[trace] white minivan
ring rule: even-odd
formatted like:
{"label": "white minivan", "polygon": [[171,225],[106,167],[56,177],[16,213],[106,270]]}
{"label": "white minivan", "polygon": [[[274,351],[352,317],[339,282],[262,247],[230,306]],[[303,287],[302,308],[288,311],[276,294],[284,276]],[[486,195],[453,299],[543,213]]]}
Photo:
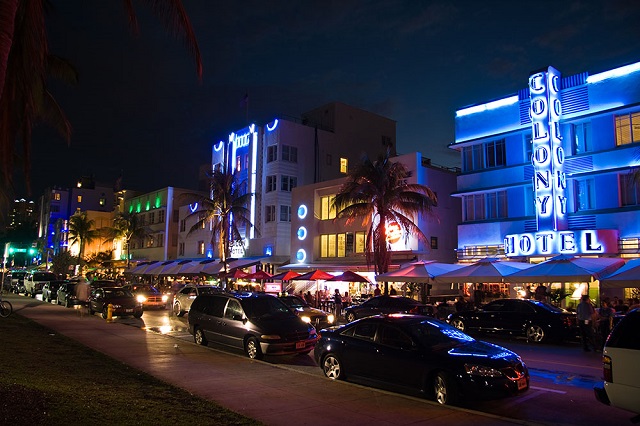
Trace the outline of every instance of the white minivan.
{"label": "white minivan", "polygon": [[632,422],[640,421],[640,309],[634,309],[626,314],[614,328],[610,334],[603,349],[603,370],[604,382],[596,386],[594,390],[597,400],[605,404],[620,408],[638,414],[633,418]]}

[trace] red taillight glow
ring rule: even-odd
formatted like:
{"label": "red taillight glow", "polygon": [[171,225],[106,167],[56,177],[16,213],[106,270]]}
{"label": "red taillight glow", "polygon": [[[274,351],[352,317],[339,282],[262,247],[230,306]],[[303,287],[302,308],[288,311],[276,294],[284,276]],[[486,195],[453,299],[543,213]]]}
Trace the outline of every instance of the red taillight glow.
{"label": "red taillight glow", "polygon": [[603,377],[604,381],[612,383],[613,382],[612,367],[612,362],[610,357],[605,355],[602,357],[603,367]]}

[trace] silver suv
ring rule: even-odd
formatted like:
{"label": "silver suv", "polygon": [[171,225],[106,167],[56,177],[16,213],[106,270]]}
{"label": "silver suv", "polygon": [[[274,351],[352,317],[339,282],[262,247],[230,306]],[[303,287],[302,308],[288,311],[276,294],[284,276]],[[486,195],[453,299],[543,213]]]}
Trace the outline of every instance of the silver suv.
{"label": "silver suv", "polygon": [[640,309],[634,309],[626,314],[613,329],[606,342],[603,352],[603,370],[604,382],[594,388],[596,399],[600,402],[638,414],[630,421],[635,422],[640,421],[640,370],[638,366],[640,359]]}

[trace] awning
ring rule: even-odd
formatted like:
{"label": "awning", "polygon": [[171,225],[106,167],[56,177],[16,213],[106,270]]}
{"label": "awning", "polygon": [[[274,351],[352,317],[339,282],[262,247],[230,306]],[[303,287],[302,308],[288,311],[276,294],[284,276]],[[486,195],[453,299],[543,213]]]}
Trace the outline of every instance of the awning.
{"label": "awning", "polygon": [[451,264],[445,263],[425,261],[411,263],[411,264],[398,270],[385,273],[376,276],[376,281],[381,282],[402,282],[425,283],[432,283],[436,276],[462,268],[464,265]]}
{"label": "awning", "polygon": [[499,283],[506,281],[505,277],[523,270],[527,270],[533,266],[531,264],[522,262],[501,261],[497,258],[486,258],[476,262],[449,272],[441,274],[435,277],[435,281],[439,283]]}
{"label": "awning", "polygon": [[600,284],[601,288],[631,288],[640,287],[640,259],[631,259],[623,266],[614,272],[600,279]]}
{"label": "awning", "polygon": [[529,268],[512,274],[505,277],[505,282],[516,283],[523,283],[532,282],[541,283],[564,282],[590,282],[592,279],[597,280],[607,275],[612,273],[624,265],[624,261],[619,258],[583,258],[565,255],[559,255],[546,261],[535,265]]}

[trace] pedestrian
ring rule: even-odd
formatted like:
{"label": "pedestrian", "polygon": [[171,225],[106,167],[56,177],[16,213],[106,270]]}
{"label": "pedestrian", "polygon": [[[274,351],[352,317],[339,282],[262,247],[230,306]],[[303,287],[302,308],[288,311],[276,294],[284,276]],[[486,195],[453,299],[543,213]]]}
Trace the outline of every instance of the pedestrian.
{"label": "pedestrian", "polygon": [[545,284],[540,284],[535,290],[535,295],[534,293],[535,300],[542,301],[546,301],[547,295],[547,290],[546,286],[543,285]]}
{"label": "pedestrian", "polygon": [[307,291],[307,292],[304,297],[305,301],[311,306],[313,307],[315,304],[314,296],[312,295],[310,291]]}
{"label": "pedestrian", "polygon": [[533,297],[533,293],[530,285],[527,285],[526,287],[526,291],[525,298],[528,299],[532,299]]}
{"label": "pedestrian", "polygon": [[342,301],[343,306],[350,306],[352,303],[352,299],[348,291],[345,291]]}
{"label": "pedestrian", "polygon": [[473,293],[474,305],[478,308],[483,304],[484,300],[484,289],[483,291],[484,286],[483,283],[479,283]]}
{"label": "pedestrian", "polygon": [[390,293],[388,294],[393,295],[397,295],[397,292],[393,285],[392,284],[390,291]]}
{"label": "pedestrian", "polygon": [[598,327],[601,343],[600,347],[603,348],[607,338],[611,330],[613,321],[613,317],[615,312],[610,306],[610,302],[608,298],[604,298],[601,303],[601,307],[598,313],[599,320],[598,321]]}
{"label": "pedestrian", "polygon": [[339,289],[336,288],[334,294],[334,302],[335,316],[336,320],[340,318],[341,317],[342,309],[342,303],[343,303],[341,294],[340,293]]}
{"label": "pedestrian", "polygon": [[376,284],[375,287],[374,292],[374,296],[379,296],[381,295],[381,291],[378,284]]}
{"label": "pedestrian", "polygon": [[584,352],[589,352],[591,349],[596,350],[595,344],[594,342],[593,321],[596,315],[595,310],[590,300],[588,295],[582,295],[581,300],[577,307],[577,318],[579,326],[581,340]]}
{"label": "pedestrian", "polygon": [[456,312],[460,312],[465,310],[466,304],[463,297],[461,296],[459,296],[454,304],[454,305]]}

